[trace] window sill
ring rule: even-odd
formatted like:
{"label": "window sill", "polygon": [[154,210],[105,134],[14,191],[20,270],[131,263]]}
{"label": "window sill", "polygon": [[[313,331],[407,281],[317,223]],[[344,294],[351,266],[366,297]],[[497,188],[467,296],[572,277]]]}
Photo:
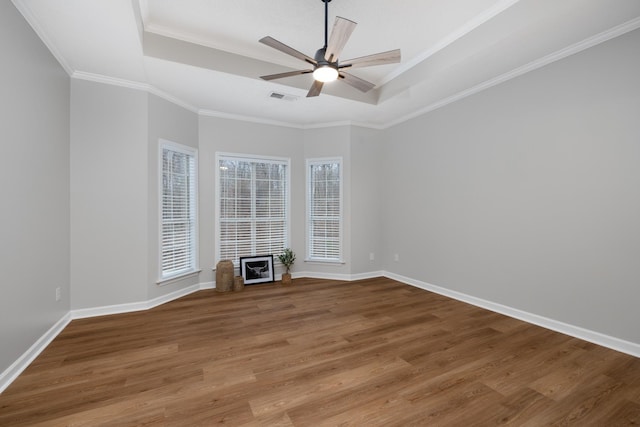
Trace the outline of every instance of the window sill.
{"label": "window sill", "polygon": [[346,262],[342,260],[330,260],[310,259],[305,259],[304,262],[310,264],[320,264],[324,265],[328,264],[337,265],[342,265],[346,264]]}
{"label": "window sill", "polygon": [[201,269],[197,269],[195,270],[178,274],[174,276],[172,276],[165,278],[159,279],[156,283],[157,285],[162,286],[167,285],[186,278],[198,275],[202,270]]}

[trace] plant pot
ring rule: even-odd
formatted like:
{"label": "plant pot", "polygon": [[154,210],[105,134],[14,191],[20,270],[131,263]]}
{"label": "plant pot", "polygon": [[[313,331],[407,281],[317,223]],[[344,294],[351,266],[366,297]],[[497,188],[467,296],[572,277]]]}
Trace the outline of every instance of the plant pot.
{"label": "plant pot", "polygon": [[282,284],[287,286],[292,284],[292,278],[290,273],[283,273],[282,276]]}

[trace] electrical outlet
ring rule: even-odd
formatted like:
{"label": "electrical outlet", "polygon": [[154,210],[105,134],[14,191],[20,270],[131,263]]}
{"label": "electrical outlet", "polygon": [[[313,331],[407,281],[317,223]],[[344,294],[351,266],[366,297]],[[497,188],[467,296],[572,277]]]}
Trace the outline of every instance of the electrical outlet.
{"label": "electrical outlet", "polygon": [[60,301],[61,299],[61,288],[59,287],[57,287],[55,291],[55,295],[56,301]]}
{"label": "electrical outlet", "polygon": [[397,254],[394,254],[394,261],[398,262],[399,260],[399,254],[395,253]]}
{"label": "electrical outlet", "polygon": [[374,261],[375,259],[375,255],[372,251],[369,255],[369,259],[370,261]]}

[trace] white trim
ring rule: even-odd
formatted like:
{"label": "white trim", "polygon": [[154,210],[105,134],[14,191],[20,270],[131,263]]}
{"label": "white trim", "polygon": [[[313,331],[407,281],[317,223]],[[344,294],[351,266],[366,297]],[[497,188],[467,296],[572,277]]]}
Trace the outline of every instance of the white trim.
{"label": "white trim", "polygon": [[36,17],[32,10],[24,0],[12,0],[14,5],[23,16],[47,48],[69,76],[74,75],[74,70],[63,55],[59,51],[56,46],[47,35],[40,23],[36,18]]}
{"label": "white trim", "polygon": [[[161,285],[192,275],[200,273],[199,262],[199,162],[198,149],[190,146],[159,138],[158,143],[158,171],[157,176],[158,206],[158,249],[157,253],[158,259],[158,278],[157,284]],[[163,222],[163,181],[164,177],[163,162],[163,156],[165,148],[166,149],[193,157],[193,162],[194,168],[193,175],[195,196],[194,203],[194,217],[195,223],[194,227],[193,258],[193,268],[182,272],[167,275],[163,275],[162,266],[162,244]]]}
{"label": "white trim", "polygon": [[304,126],[288,122],[279,121],[275,120],[249,116],[220,112],[211,110],[201,109],[197,111],[199,115],[202,116],[235,120],[246,122],[277,126],[282,127],[292,128],[299,129],[304,129]]}
{"label": "white trim", "polygon": [[143,302],[129,303],[83,309],[72,310],[67,313],[36,341],[28,350],[6,369],[0,376],[0,394],[4,391],[64,329],[72,320],[77,319],[89,318],[106,315],[119,314],[147,310],[198,291],[202,289],[212,289],[212,283],[208,282],[190,286],[186,288]]}
{"label": "white trim", "polygon": [[577,53],[624,34],[640,27],[640,16],[622,24],[593,36],[514,69],[496,77],[469,88],[422,108],[400,118],[387,123],[384,128],[389,128],[425,114],[495,86]]}
{"label": "white trim", "polygon": [[307,258],[302,261],[305,263],[313,265],[313,264],[322,265],[328,265],[326,264],[332,265],[330,264],[337,265],[343,265],[347,263],[343,260],[333,260],[313,259],[309,259]]}
{"label": "white trim", "polygon": [[70,75],[73,79],[89,81],[99,83],[143,91],[151,91],[151,86],[146,83],[117,78],[94,73],[92,73],[81,71],[75,71]]}
{"label": "white trim", "polygon": [[220,152],[216,152],[216,168],[218,168],[218,164],[219,160],[218,156],[223,157],[231,157],[239,161],[243,161],[250,162],[257,160],[262,160],[276,162],[287,162],[290,167],[291,158],[287,157],[270,156],[249,154],[240,153]]}
{"label": "white trim", "polygon": [[190,294],[201,289],[200,284],[196,284],[155,298],[151,300],[131,303],[118,304],[114,305],[72,310],[71,315],[72,319],[80,319],[107,315],[128,313],[138,311],[142,311],[150,309],[174,300]]}
{"label": "white trim", "polygon": [[144,91],[164,99],[169,102],[186,109],[198,115],[198,108],[175,97],[149,84],[107,76],[99,74],[80,71],[74,71],[70,76],[71,78],[115,86],[137,90]]}
{"label": "white trim", "polygon": [[538,315],[455,291],[444,288],[389,272],[385,272],[384,276],[391,279],[425,290],[429,291],[485,309],[517,319],[548,329],[631,355],[636,357],[640,357],[640,344],[631,342],[573,325]]}
{"label": "white trim", "polygon": [[77,309],[71,311],[72,319],[81,319],[101,316],[127,313],[146,310],[149,309],[148,302],[134,302],[132,303],[127,303],[89,308]]}
{"label": "white trim", "polygon": [[[340,155],[336,157],[306,158],[305,162],[305,198],[306,202],[305,209],[305,257],[304,262],[326,263],[333,264],[344,264],[344,223],[343,219],[344,207],[344,176],[345,176],[343,159]],[[311,167],[319,165],[334,164],[338,163],[339,173],[339,204],[339,259],[331,259],[315,258],[311,257],[311,235],[310,231],[311,227]]]}
{"label": "white trim", "polygon": [[292,272],[292,278],[301,278],[324,279],[330,280],[353,281],[368,279],[379,277],[385,277],[385,271],[378,271],[354,274],[341,274],[321,272],[308,272]]}
{"label": "white trim", "polygon": [[23,372],[44,349],[55,339],[70,322],[72,319],[71,313],[67,313],[48,330],[24,353],[0,375],[0,394]]}
{"label": "white trim", "polygon": [[174,276],[170,276],[156,281],[156,284],[160,286],[164,286],[193,276],[197,276],[202,270],[201,269],[197,269],[197,270],[190,271],[178,274]]}
{"label": "white trim", "polygon": [[[11,0],[71,78],[79,79],[140,90],[153,94],[199,115],[298,129],[309,129],[330,128],[340,126],[355,126],[379,130],[384,130],[422,115],[544,66],[634,30],[640,28],[640,17],[638,17],[522,66],[453,95],[397,119],[380,124],[350,121],[301,124],[203,109],[194,106],[147,83],[137,82],[81,71],[73,70],[42,29],[24,0]],[[414,60],[403,65],[384,78],[379,86],[391,80],[421,62],[486,21],[497,15],[520,0],[504,0],[469,21],[458,30],[442,40],[432,48],[424,52]]]}
{"label": "white trim", "polygon": [[378,277],[384,277],[384,271],[374,271],[376,272],[361,273],[355,274],[351,274],[349,280],[352,281],[362,280],[375,278]]}
{"label": "white trim", "polygon": [[150,85],[149,88],[149,92],[174,104],[194,113],[194,114],[198,114],[199,109],[196,107],[182,100],[159,89],[154,86]]}
{"label": "white trim", "polygon": [[470,33],[478,27],[510,7],[519,2],[519,0],[502,0],[486,10],[472,18],[456,30],[437,42],[428,49],[395,69],[381,80],[376,87],[379,87],[389,82],[445,48],[457,40]]}
{"label": "white trim", "polygon": [[214,280],[213,282],[204,282],[199,284],[199,289],[202,290],[212,289],[216,289],[216,285]]}
{"label": "white trim", "polygon": [[[366,273],[350,274],[331,274],[315,272],[298,272],[292,273],[292,278],[307,278],[352,281],[369,279],[379,277],[386,277],[402,283],[474,305],[481,308],[489,310],[574,337],[640,358],[640,344],[628,341],[593,331],[499,304],[495,303],[386,271],[375,271]],[[150,309],[163,304],[201,290],[210,289],[215,289],[215,282],[204,282],[156,298],[145,302],[131,303],[84,309],[73,310],[66,314],[44,334],[21,356],[0,375],[0,394],[4,391],[69,323],[73,319],[79,319],[105,315],[125,313]],[[277,275],[277,280],[281,280],[281,275]]]}
{"label": "white trim", "polygon": [[[352,121],[354,122],[350,122],[350,125],[355,127],[359,127],[377,130],[383,130],[389,127],[383,124],[376,124],[364,122]],[[325,126],[318,126],[319,128],[323,127],[327,127]]]}
{"label": "white trim", "polygon": [[329,273],[323,272],[292,272],[292,278],[303,278],[320,279],[335,280],[348,281],[352,281],[352,275],[348,274]]}
{"label": "white trim", "polygon": [[196,112],[201,116],[227,119],[260,124],[270,125],[303,130],[330,128],[345,126],[354,126],[373,129],[376,130],[383,130],[389,127],[387,124],[376,124],[365,122],[353,121],[349,120],[332,122],[325,122],[305,124],[300,124],[256,117],[243,115],[226,113],[212,110],[201,109]]}
{"label": "white trim", "polygon": [[[276,164],[284,164],[286,167],[286,186],[285,215],[285,235],[284,248],[289,247],[291,242],[291,197],[292,193],[291,180],[292,175],[291,162],[291,158],[287,157],[268,156],[260,155],[238,153],[220,152],[215,152],[215,184],[214,192],[215,196],[214,205],[214,234],[215,238],[214,259],[217,263],[221,260],[220,239],[220,211],[221,207],[220,200],[221,193],[220,188],[220,163],[221,159],[230,159],[249,163],[253,163],[261,161],[270,162]],[[233,259],[234,266],[239,268],[239,264]]]}
{"label": "white trim", "polygon": [[314,124],[310,124],[304,125],[303,124],[302,129],[310,129],[329,128],[346,126],[350,126],[354,124],[350,121],[346,120],[347,121],[339,121],[322,123]]}

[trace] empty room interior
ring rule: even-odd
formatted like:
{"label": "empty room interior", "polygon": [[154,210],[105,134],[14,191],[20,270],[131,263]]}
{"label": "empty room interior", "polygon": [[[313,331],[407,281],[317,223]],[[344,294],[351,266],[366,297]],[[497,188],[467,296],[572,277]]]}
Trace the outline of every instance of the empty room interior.
{"label": "empty room interior", "polygon": [[[639,425],[640,416],[640,2],[636,0],[409,0],[403,1],[361,0],[13,0],[0,2],[2,181],[2,292],[0,308],[0,425],[270,425],[289,426],[352,425]],[[231,276],[223,274],[222,261],[233,261]],[[290,266],[282,256],[286,248],[296,255]],[[290,268],[292,284],[283,282]]]}

